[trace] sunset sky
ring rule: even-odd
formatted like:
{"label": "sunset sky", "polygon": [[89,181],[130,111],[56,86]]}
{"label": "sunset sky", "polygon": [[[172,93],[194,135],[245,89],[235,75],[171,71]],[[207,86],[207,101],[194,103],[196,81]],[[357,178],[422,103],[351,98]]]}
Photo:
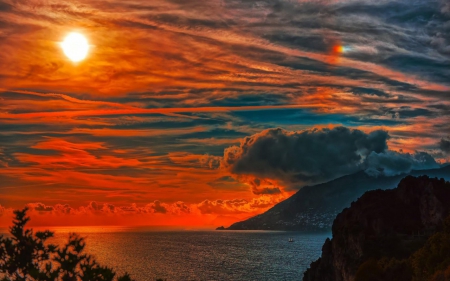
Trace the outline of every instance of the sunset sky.
{"label": "sunset sky", "polygon": [[[129,0],[68,0],[0,0],[0,226],[9,224],[12,210],[30,206],[34,225],[154,225],[213,226],[227,225],[265,211],[303,186],[319,183],[362,170],[373,176],[397,174],[415,169],[436,168],[450,160],[450,2],[427,0],[379,1],[359,0],[325,1],[281,0]],[[87,58],[77,63],[68,60],[60,44],[71,31],[84,35],[90,44]]]}

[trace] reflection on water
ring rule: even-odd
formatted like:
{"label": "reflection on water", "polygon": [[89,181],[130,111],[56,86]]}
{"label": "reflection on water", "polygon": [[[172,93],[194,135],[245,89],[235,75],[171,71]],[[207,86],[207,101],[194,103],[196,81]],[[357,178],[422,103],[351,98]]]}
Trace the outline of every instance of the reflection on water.
{"label": "reflection on water", "polygon": [[[51,239],[53,243],[66,243],[69,232],[76,232],[86,237],[88,253],[93,254],[101,264],[107,265],[117,269],[119,273],[128,272],[138,281],[154,280],[160,278],[171,280],[301,280],[303,273],[312,261],[320,256],[322,244],[329,234],[308,234],[292,232],[228,231],[153,231],[146,228],[106,227],[62,227],[50,229],[56,232],[56,237]],[[289,238],[293,238],[294,242],[289,242]]]}

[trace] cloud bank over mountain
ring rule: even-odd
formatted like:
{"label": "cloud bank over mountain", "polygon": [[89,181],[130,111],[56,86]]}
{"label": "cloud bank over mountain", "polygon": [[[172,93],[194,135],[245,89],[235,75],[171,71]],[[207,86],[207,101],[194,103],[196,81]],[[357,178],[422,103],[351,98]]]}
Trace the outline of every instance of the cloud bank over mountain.
{"label": "cloud bank over mountain", "polygon": [[332,129],[324,128],[292,132],[281,129],[269,129],[257,134],[244,138],[239,146],[233,146],[224,150],[223,167],[229,169],[231,173],[238,175],[250,175],[260,178],[265,178],[278,180],[285,184],[296,186],[323,182],[364,169],[369,175],[378,175],[383,174],[389,176],[408,172],[414,169],[427,169],[439,167],[439,165],[431,155],[425,152],[417,152],[413,154],[389,151],[387,141],[390,137],[387,131],[377,130],[366,133],[360,130],[343,127],[337,127]]}

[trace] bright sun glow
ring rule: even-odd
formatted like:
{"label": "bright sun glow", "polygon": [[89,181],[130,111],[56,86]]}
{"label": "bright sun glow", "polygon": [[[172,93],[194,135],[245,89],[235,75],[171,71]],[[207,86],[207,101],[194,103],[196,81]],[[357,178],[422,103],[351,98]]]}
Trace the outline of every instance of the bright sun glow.
{"label": "bright sun glow", "polygon": [[68,58],[74,62],[78,62],[86,58],[87,54],[88,54],[89,46],[87,39],[81,34],[80,33],[72,32],[67,36],[61,44],[61,46],[65,54]]}

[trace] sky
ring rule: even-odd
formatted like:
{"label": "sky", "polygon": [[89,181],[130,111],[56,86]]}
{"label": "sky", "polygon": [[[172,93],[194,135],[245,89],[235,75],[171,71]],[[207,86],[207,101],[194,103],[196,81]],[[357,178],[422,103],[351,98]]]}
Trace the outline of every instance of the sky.
{"label": "sky", "polygon": [[[129,0],[67,0],[0,0],[0,225],[9,225],[12,210],[29,206],[34,225],[180,225],[188,227],[210,227],[230,224],[261,213],[306,185],[312,185],[363,170],[372,176],[400,174],[415,169],[437,168],[450,161],[450,2],[443,0],[374,1],[232,0]],[[74,64],[64,54],[60,44],[71,31],[83,34],[89,42],[89,53],[85,60]]]}

